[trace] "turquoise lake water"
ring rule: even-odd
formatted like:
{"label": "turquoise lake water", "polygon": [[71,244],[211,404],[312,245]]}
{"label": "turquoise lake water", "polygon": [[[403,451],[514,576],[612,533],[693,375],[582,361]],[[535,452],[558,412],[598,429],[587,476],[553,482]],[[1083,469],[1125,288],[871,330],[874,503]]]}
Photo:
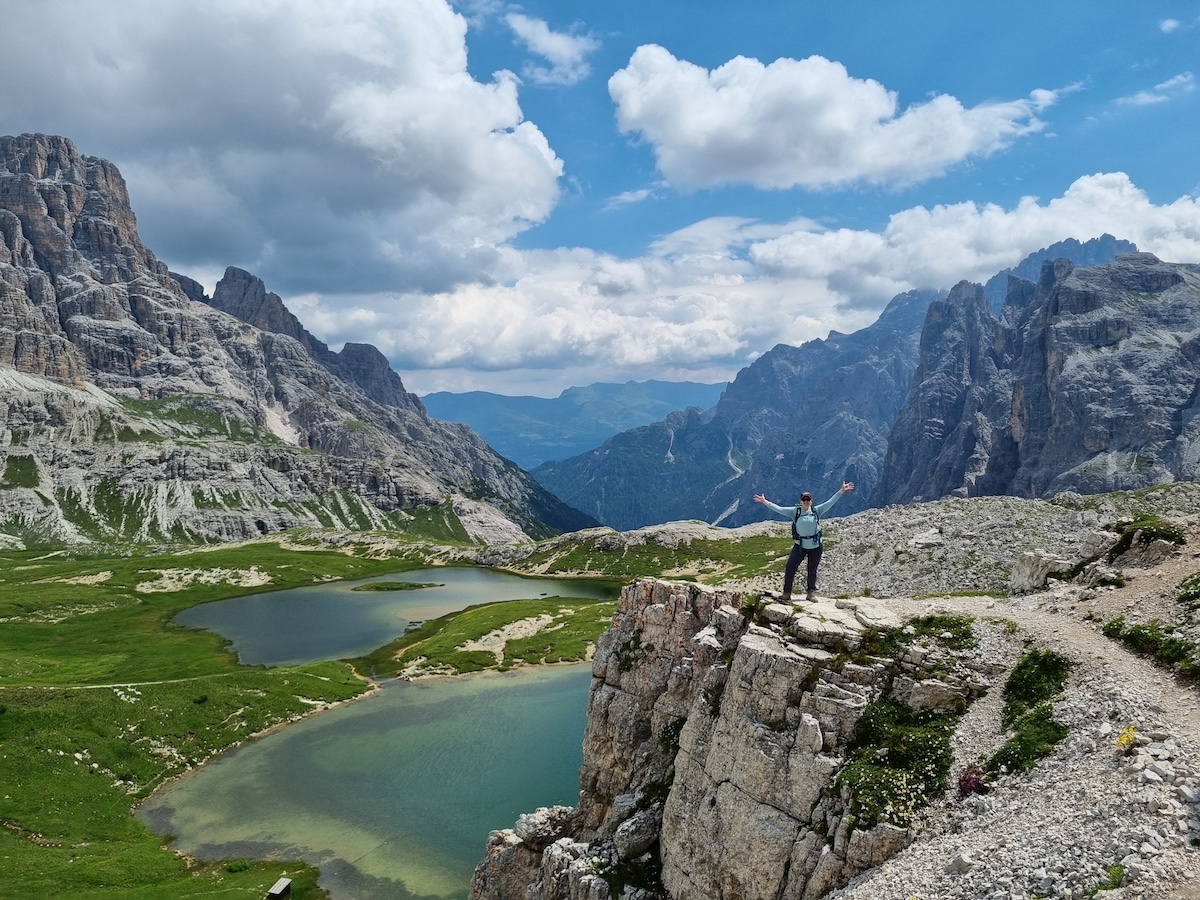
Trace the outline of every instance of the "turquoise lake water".
{"label": "turquoise lake water", "polygon": [[[465,899],[474,867],[483,856],[488,831],[510,827],[519,815],[542,806],[576,804],[591,666],[583,664],[414,682],[389,681],[374,695],[319,714],[235,749],[152,795],[136,815],[157,833],[177,835],[175,848],[199,858],[302,858],[322,867],[321,885],[337,900]],[[376,579],[439,582],[447,587],[385,593],[349,592],[347,584],[299,589],[322,594],[324,601],[302,595],[303,615],[297,614],[295,591],[260,595],[193,608],[208,612],[210,627],[232,640],[242,659],[270,665],[347,656],[373,649],[402,632],[407,624],[480,602],[550,595],[612,597],[612,591],[590,583],[519,578],[485,570],[438,569]],[[322,629],[337,652],[319,650]],[[240,620],[236,605],[248,604]]]}
{"label": "turquoise lake water", "polygon": [[[601,584],[579,580],[527,578],[492,570],[466,567],[421,569],[354,581],[322,584],[207,603],[180,612],[174,620],[181,624],[206,628],[228,638],[241,663],[274,666],[300,664],[319,660],[349,658],[370,652],[403,634],[410,623],[427,620],[476,604],[552,596],[616,599],[616,590]],[[354,591],[355,586],[379,581],[435,584],[431,587],[398,591]]]}

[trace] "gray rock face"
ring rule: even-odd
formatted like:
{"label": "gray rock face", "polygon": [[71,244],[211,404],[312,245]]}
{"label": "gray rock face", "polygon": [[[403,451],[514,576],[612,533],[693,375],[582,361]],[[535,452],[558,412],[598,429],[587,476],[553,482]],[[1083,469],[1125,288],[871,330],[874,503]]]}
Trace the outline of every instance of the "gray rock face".
{"label": "gray rock face", "polygon": [[[517,897],[560,900],[582,896],[610,897],[604,876],[636,864],[652,867],[657,843],[663,889],[674,900],[727,900],[774,897],[814,900],[902,849],[912,839],[908,829],[886,824],[854,829],[849,792],[833,785],[867,705],[888,696],[919,711],[967,702],[989,687],[984,677],[941,652],[913,651],[891,666],[882,661],[864,666],[845,662],[837,653],[859,646],[867,633],[903,624],[880,603],[869,599],[808,604],[803,612],[783,604],[760,625],[740,610],[741,594],[646,578],[624,589],[612,627],[597,644],[585,737],[580,799],[572,832],[541,852],[517,830],[492,833],[486,858],[477,869],[471,895],[476,900]],[[939,666],[952,673],[935,680],[929,674]]]}
{"label": "gray rock face", "polygon": [[1069,490],[1087,494],[1134,489],[1171,481],[1195,479],[1200,471],[1200,455],[1196,419],[1200,361],[1196,334],[1200,333],[1200,266],[1165,263],[1146,253],[1124,254],[1108,265],[1079,268],[1064,260],[1044,264],[1038,284],[1012,278],[1003,319],[991,316],[979,286],[960,284],[945,304],[932,305],[923,336],[921,363],[910,395],[892,430],[879,496],[881,505],[958,496],[1006,494],[1038,498]]}
{"label": "gray rock face", "polygon": [[0,138],[0,450],[32,476],[0,485],[0,530],[53,542],[115,538],[237,539],[293,526],[379,528],[411,509],[460,496],[485,500],[507,524],[501,532],[540,536],[593,523],[557,500],[463,426],[433,421],[374,347],[351,344],[336,354],[308,333],[260,279],[231,267],[210,300],[195,281],[168,271],[140,241],[123,180],[111,163],[84,156],[65,138],[27,135]]}
{"label": "gray rock face", "polygon": [[[982,286],[963,282],[955,286],[946,300],[931,303],[920,340],[920,359],[910,395],[898,414],[889,443],[878,490],[879,505],[894,503],[898,497],[937,499],[947,493],[941,486],[953,483],[966,493],[982,479],[986,481],[995,441],[1003,437],[985,424],[1007,409],[1005,392],[1009,385],[1005,375],[1011,362],[1007,355],[1011,341],[999,322],[990,315]],[[976,493],[1000,493],[1004,491],[982,489]]]}

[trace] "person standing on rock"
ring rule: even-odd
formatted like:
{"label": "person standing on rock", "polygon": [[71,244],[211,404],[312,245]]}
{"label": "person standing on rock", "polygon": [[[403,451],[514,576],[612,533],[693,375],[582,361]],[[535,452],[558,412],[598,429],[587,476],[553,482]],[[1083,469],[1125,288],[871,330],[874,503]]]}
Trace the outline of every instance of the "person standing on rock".
{"label": "person standing on rock", "polygon": [[761,494],[755,494],[753,498],[755,502],[763,504],[775,513],[792,518],[792,528],[793,546],[785,568],[783,588],[783,601],[791,601],[794,578],[802,560],[807,559],[807,587],[806,600],[813,601],[816,596],[816,578],[823,552],[820,517],[838,501],[843,493],[854,489],[853,482],[843,482],[841,488],[828,500],[813,507],[811,493],[804,491],[801,495],[799,505],[792,507],[783,507],[770,502]]}

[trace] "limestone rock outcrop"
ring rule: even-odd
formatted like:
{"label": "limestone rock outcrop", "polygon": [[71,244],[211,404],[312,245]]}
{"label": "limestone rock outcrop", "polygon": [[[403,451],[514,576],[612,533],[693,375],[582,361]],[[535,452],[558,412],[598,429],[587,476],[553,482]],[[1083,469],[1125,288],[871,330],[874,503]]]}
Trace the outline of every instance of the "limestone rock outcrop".
{"label": "limestone rock outcrop", "polygon": [[1044,263],[1037,283],[1012,277],[1002,317],[992,316],[979,285],[959,284],[944,303],[932,304],[922,337],[920,365],[907,401],[892,430],[878,498],[880,505],[955,496],[1007,495],[1045,498],[1064,491],[1094,494],[1194,479],[1200,474],[1200,437],[1196,425],[1200,363],[1196,334],[1200,333],[1200,266],[1164,262],[1147,253],[1129,253],[1106,265],[1078,268],[1065,259]]}
{"label": "limestone rock outcrop", "polygon": [[118,539],[143,541],[237,539],[298,526],[362,529],[401,524],[414,510],[445,501],[487,505],[494,514],[472,516],[482,529],[473,538],[529,539],[594,523],[559,501],[463,426],[433,420],[375,347],[352,343],[335,353],[305,330],[277,296],[252,274],[231,267],[209,299],[197,281],[169,271],[141,242],[123,179],[112,163],[82,155],[68,139],[43,135],[0,137],[0,530],[7,544]]}
{"label": "limestone rock outcrop", "polygon": [[871,705],[887,699],[921,711],[964,707],[989,687],[988,675],[971,667],[970,656],[917,646],[895,658],[846,659],[874,635],[901,629],[905,624],[870,598],[746,609],[741,594],[645,578],[624,589],[611,629],[600,639],[593,665],[579,806],[554,815],[569,831],[540,829],[534,841],[522,837],[522,828],[493,833],[472,885],[473,900],[566,900],[581,897],[610,898],[612,883],[630,885],[624,897],[668,896],[674,900],[727,900],[774,897],[814,900],[897,852],[912,839],[907,827],[888,822],[855,827],[853,791],[838,782],[861,718]]}

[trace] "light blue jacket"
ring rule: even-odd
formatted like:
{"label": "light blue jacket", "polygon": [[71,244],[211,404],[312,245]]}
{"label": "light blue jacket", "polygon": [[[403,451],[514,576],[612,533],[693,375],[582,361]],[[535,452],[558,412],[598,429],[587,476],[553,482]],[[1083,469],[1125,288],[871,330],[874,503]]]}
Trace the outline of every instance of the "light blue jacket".
{"label": "light blue jacket", "polygon": [[780,515],[794,520],[795,531],[800,537],[800,546],[804,549],[814,549],[821,545],[819,534],[820,530],[819,517],[829,510],[841,497],[843,491],[839,490],[828,500],[820,504],[810,504],[810,511],[807,515],[802,511],[797,519],[796,514],[798,506],[783,507],[770,502],[764,503],[768,508]]}

